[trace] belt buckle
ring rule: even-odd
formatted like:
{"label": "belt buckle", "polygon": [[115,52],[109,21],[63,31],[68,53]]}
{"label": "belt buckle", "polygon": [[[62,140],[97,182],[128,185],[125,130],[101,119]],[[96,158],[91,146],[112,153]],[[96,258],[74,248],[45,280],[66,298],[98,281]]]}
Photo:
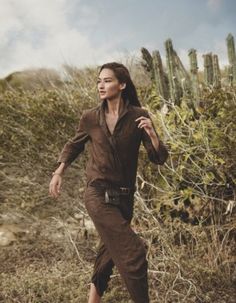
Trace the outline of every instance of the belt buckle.
{"label": "belt buckle", "polygon": [[126,187],[120,187],[121,193],[125,194],[129,194],[130,193],[130,189]]}

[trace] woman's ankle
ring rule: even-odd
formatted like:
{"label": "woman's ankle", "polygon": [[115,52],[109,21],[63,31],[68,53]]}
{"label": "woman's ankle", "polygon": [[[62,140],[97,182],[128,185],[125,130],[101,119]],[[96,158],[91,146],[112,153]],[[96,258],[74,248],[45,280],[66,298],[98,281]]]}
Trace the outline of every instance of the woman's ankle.
{"label": "woman's ankle", "polygon": [[98,294],[94,283],[90,283],[90,289],[88,303],[99,303],[101,302],[101,298]]}

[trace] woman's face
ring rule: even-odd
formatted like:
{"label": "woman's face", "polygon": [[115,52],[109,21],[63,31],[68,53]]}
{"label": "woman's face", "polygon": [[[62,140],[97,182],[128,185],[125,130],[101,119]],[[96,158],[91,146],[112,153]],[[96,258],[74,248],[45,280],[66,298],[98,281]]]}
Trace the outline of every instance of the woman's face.
{"label": "woman's face", "polygon": [[117,78],[116,78],[114,73],[113,70],[112,70],[108,68],[104,68],[100,73],[97,82],[97,86],[99,95],[101,99],[108,99],[110,100],[119,97],[121,93],[125,86],[125,83],[120,84]]}

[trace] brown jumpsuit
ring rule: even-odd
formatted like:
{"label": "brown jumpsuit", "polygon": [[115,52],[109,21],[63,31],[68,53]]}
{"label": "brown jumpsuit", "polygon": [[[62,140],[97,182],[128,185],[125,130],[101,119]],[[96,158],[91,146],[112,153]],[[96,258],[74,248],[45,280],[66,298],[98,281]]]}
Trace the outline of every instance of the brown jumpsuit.
{"label": "brown jumpsuit", "polygon": [[149,136],[143,128],[138,128],[135,119],[141,116],[150,117],[148,113],[145,109],[131,105],[127,98],[124,107],[118,118],[113,134],[111,134],[107,126],[105,118],[105,108],[107,105],[107,100],[103,101],[96,107],[84,111],[81,117],[75,136],[68,141],[63,148],[56,163],[63,162],[69,164],[84,150],[86,141],[89,145],[89,160],[86,167],[87,186],[84,195],[84,202],[87,210],[100,236],[100,242],[97,256],[95,261],[93,274],[91,280],[96,287],[98,294],[102,296],[107,287],[115,264],[125,283],[131,297],[135,303],[149,303],[147,272],[148,264],[146,257],[146,250],[143,242],[140,238],[132,229],[130,225],[133,216],[134,192],[132,192],[128,195],[123,195],[119,206],[103,204],[105,197],[103,188],[99,188],[92,186],[96,182],[113,184],[117,186],[130,187],[135,187],[137,169],[139,148],[142,141],[148,154],[150,161],[156,164],[164,164],[168,156],[168,152],[156,131],[160,144],[157,152],[154,147]]}

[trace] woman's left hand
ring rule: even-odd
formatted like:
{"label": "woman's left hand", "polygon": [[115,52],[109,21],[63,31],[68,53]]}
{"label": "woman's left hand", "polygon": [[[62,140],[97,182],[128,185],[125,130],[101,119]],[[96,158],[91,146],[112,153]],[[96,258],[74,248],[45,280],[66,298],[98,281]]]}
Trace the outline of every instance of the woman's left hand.
{"label": "woman's left hand", "polygon": [[155,136],[155,132],[151,119],[143,116],[138,117],[135,121],[140,121],[139,125],[138,123],[138,128],[144,128],[144,129],[150,137],[154,137]]}

